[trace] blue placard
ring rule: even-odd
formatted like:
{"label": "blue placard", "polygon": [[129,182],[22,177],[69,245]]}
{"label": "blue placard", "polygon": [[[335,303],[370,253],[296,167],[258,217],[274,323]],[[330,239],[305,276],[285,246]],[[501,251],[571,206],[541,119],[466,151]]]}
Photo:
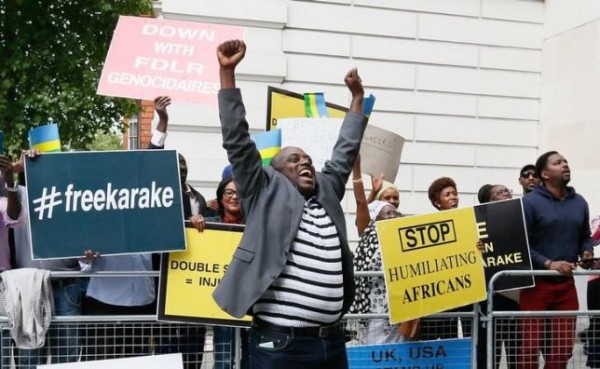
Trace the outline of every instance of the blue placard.
{"label": "blue placard", "polygon": [[105,254],[123,254],[145,252],[177,251],[185,249],[184,223],[177,152],[172,150],[141,150],[137,151],[91,152],[43,154],[37,158],[26,160],[25,167],[32,246],[34,259],[78,257],[89,249]]}
{"label": "blue placard", "polygon": [[448,340],[427,341],[391,344],[385,344],[358,346],[347,346],[347,352],[350,369],[471,369],[471,339],[452,339]]}

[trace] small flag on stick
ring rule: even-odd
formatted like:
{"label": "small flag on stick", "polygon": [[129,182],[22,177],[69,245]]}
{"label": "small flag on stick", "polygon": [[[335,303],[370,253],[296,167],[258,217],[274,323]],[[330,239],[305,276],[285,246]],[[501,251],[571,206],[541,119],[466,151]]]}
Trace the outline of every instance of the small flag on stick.
{"label": "small flag on stick", "polygon": [[278,129],[273,130],[255,134],[251,136],[252,140],[254,141],[262,159],[262,165],[265,166],[269,165],[271,160],[281,149],[281,131]]}
{"label": "small flag on stick", "polygon": [[36,127],[31,129],[29,133],[29,137],[30,147],[37,150],[41,152],[61,152],[61,145],[59,135],[58,127],[56,123],[51,123],[45,125]]}
{"label": "small flag on stick", "polygon": [[306,117],[313,118],[327,118],[328,114],[327,109],[324,98],[324,94],[320,92],[314,93],[304,93],[305,109]]}

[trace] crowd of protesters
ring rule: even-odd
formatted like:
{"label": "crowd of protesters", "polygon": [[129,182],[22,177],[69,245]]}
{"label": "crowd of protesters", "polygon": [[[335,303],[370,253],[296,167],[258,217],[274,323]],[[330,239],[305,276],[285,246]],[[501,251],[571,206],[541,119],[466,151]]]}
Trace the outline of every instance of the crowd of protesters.
{"label": "crowd of protesters", "polygon": [[[209,201],[187,182],[187,160],[179,154],[179,161],[184,217],[201,233],[207,222],[245,224],[247,229],[237,252],[245,253],[233,259],[229,271],[215,293],[216,302],[234,317],[252,313],[253,321],[250,331],[242,335],[242,367],[259,368],[346,368],[345,333],[338,322],[347,311],[362,313],[388,313],[385,285],[381,277],[353,284],[352,270],[381,270],[382,264],[375,222],[401,216],[400,188],[380,176],[372,176],[372,189],[367,197],[362,181],[358,151],[367,120],[362,113],[363,86],[356,70],[349,71],[344,80],[353,98],[331,160],[321,172],[316,172],[310,157],[299,148],[283,148],[268,167],[263,168],[255,146],[251,143],[241,95],[235,85],[235,68],[245,55],[245,43],[235,40],[220,44],[218,51],[222,89],[219,95],[224,147],[233,166],[224,169],[222,180]],[[571,174],[567,160],[557,151],[549,151],[521,169],[518,180],[523,190],[523,206],[534,269],[557,270],[557,276],[535,277],[535,287],[522,290],[518,301],[498,295],[497,308],[507,310],[575,310],[579,309],[573,276],[576,266],[592,267],[593,245],[588,204],[569,184]],[[0,169],[4,183],[0,204],[0,271],[16,268],[34,268],[55,271],[150,271],[158,268],[157,256],[151,254],[104,256],[92,250],[83,250],[81,259],[33,261],[27,218],[26,184],[20,174],[25,156],[35,157],[39,153],[28,151],[15,163],[0,154]],[[56,315],[119,315],[156,313],[156,281],[151,277],[83,278],[52,278]],[[528,318],[504,333],[494,352],[499,357],[503,341],[509,369],[536,368],[541,349],[547,368],[564,369],[572,354],[575,335],[575,317],[559,317],[550,319]],[[79,358],[104,359],[126,354],[148,354],[142,341],[129,344],[108,328],[98,328],[82,353],[77,328],[72,326],[69,335],[49,330],[46,347],[30,350],[13,348],[16,368],[32,368],[47,361],[48,355],[56,362],[72,362]],[[418,339],[431,340],[470,336],[471,327],[466,320],[437,322],[424,320],[395,326],[381,320],[371,320],[367,326],[364,343],[401,342]],[[190,326],[167,336],[176,338],[158,344],[154,353],[183,352],[186,369],[200,368],[207,332],[204,326]],[[357,206],[356,225],[360,239],[353,265],[348,245],[344,216],[339,203],[351,174]],[[441,177],[432,181],[427,198],[438,212],[459,207],[459,187],[451,177]],[[213,326],[214,369],[231,369],[234,361],[234,329]],[[148,149],[164,149],[168,129],[170,97],[160,96],[155,99],[155,107],[159,120]],[[480,203],[511,199],[512,193],[505,184],[484,184],[477,195]],[[11,353],[7,340],[2,340],[2,364],[6,365]],[[488,353],[479,340],[478,366],[483,366]],[[241,281],[251,282],[243,291],[234,287]],[[130,347],[132,352],[116,351],[115,347]],[[144,336],[143,326],[133,336]],[[319,348],[322,341],[331,345]]]}

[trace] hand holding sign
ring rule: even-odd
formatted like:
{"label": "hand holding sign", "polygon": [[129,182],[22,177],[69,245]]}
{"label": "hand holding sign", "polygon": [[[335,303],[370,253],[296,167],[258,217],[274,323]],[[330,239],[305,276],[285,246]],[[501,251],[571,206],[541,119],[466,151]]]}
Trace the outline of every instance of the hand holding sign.
{"label": "hand holding sign", "polygon": [[190,219],[190,221],[194,228],[199,232],[203,232],[205,228],[206,222],[205,224],[205,220],[203,216],[198,214],[199,215],[193,215]]}
{"label": "hand holding sign", "polygon": [[41,152],[35,149],[30,149],[28,150],[24,150],[22,151],[18,161],[13,163],[13,172],[16,173],[21,173],[24,171],[25,159],[28,158],[33,160],[41,155]]}
{"label": "hand holding sign", "polygon": [[82,260],[83,263],[88,264],[92,263],[93,261],[98,259],[101,257],[100,253],[97,252],[92,250],[86,250],[81,260]]}

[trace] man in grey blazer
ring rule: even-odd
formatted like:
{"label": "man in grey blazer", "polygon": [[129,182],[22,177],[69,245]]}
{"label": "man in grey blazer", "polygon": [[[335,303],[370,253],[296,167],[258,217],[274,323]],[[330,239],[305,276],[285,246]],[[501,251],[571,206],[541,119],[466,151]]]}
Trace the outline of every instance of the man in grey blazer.
{"label": "man in grey blazer", "polygon": [[339,321],[349,308],[354,298],[352,255],[348,245],[345,221],[340,202],[366,127],[366,119],[362,113],[364,91],[356,69],[349,71],[344,80],[352,95],[351,105],[343,123],[330,160],[325,165],[321,172],[316,172],[309,156],[301,148],[287,147],[274,157],[269,167],[262,167],[261,157],[250,137],[240,90],[236,88],[235,68],[245,55],[246,47],[243,41],[233,40],[221,44],[217,50],[221,83],[219,103],[224,146],[233,169],[233,175],[247,220],[245,232],[226,273],[213,295],[219,306],[233,316],[240,317],[248,313],[254,317],[250,335],[250,367],[263,369],[276,368],[347,368],[344,334]]}

